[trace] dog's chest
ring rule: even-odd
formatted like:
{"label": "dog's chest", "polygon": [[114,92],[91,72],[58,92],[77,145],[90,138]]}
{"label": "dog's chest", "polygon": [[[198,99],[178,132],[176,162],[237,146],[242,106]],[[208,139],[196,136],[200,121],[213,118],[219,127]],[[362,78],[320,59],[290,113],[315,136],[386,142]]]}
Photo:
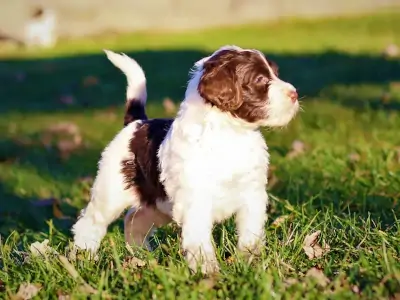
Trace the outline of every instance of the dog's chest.
{"label": "dog's chest", "polygon": [[204,129],[198,132],[194,129],[189,131],[178,131],[169,135],[163,144],[160,149],[161,173],[161,180],[165,183],[167,190],[171,192],[182,185],[189,185],[195,188],[202,188],[213,189],[218,193],[236,190],[254,180],[262,180],[266,173],[268,165],[268,156],[266,144],[260,132],[254,131],[245,131],[239,132],[232,130],[222,130]]}

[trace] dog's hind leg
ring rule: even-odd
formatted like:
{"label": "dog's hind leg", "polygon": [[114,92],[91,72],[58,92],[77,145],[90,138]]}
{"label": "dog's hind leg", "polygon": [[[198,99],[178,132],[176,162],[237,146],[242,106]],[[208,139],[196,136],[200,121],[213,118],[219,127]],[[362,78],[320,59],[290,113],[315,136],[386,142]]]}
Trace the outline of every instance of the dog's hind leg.
{"label": "dog's hind leg", "polygon": [[138,124],[136,122],[130,124],[120,132],[102,153],[102,157],[100,161],[97,175],[91,191],[91,199],[88,205],[82,212],[78,220],[74,225],[72,229],[74,237],[74,244],[75,248],[90,250],[94,254],[100,246],[101,241],[105,235],[109,224],[119,217],[124,210],[128,207],[140,207],[140,198],[135,189],[127,186],[122,171],[122,166],[123,162],[133,158],[133,154],[129,150],[129,143],[136,130]]}
{"label": "dog's hind leg", "polygon": [[134,244],[140,246],[144,246],[146,249],[151,250],[149,240],[157,228],[170,223],[172,219],[169,215],[163,213],[154,206],[149,205],[145,205],[139,208],[131,208],[128,212],[125,217],[124,225],[125,241],[129,244]]}

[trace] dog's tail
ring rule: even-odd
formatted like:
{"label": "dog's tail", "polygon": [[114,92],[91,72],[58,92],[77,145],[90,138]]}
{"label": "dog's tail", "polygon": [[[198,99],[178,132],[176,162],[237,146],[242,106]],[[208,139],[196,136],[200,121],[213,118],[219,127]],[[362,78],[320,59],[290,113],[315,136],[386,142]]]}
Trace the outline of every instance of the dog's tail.
{"label": "dog's tail", "polygon": [[125,54],[118,54],[109,50],[104,50],[109,60],[126,75],[127,79],[126,104],[125,114],[124,119],[124,126],[136,120],[148,120],[145,112],[145,108],[147,97],[146,78],[143,70],[140,66],[136,61]]}

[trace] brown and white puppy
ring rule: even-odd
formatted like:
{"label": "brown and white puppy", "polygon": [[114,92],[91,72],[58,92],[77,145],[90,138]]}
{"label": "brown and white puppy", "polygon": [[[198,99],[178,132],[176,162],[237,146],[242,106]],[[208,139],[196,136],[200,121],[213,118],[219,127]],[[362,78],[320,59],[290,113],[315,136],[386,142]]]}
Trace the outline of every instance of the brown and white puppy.
{"label": "brown and white puppy", "polygon": [[90,202],[73,228],[75,247],[96,252],[109,224],[122,213],[125,208],[132,207],[125,218],[126,240],[148,246],[147,240],[153,230],[173,220],[182,227],[182,246],[189,266],[194,271],[199,265],[203,273],[219,270],[212,242],[212,227],[215,222],[220,222],[235,214],[238,232],[238,248],[242,251],[260,251],[264,243],[264,225],[268,200],[266,188],[269,157],[265,141],[259,130],[261,126],[274,127],[285,126],[296,114],[299,108],[296,89],[290,84],[279,79],[276,65],[270,61],[259,51],[231,46],[226,46],[196,63],[192,71],[183,102],[175,119],[147,119],[144,109],[147,95],[145,75],[139,65],[129,57],[107,51],[107,55],[111,62],[126,74],[128,81],[125,127],[120,131],[103,152],[96,179],[94,183]]}

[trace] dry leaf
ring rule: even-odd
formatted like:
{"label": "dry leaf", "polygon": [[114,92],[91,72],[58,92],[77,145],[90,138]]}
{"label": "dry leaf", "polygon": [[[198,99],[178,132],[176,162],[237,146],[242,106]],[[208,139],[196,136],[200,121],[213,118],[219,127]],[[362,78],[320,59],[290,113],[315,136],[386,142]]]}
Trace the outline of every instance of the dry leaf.
{"label": "dry leaf", "polygon": [[225,262],[229,265],[229,264],[233,264],[235,261],[235,257],[233,256],[229,256],[226,260]]}
{"label": "dry leaf", "polygon": [[[0,292],[4,292],[6,290],[5,285],[5,284],[1,279],[0,282]],[[0,244],[1,242],[1,235],[0,237]]]}
{"label": "dry leaf", "polygon": [[169,98],[165,98],[163,101],[163,105],[164,109],[167,114],[171,114],[175,112],[176,111],[176,107],[173,101]]}
{"label": "dry leaf", "polygon": [[58,300],[70,300],[71,298],[71,296],[67,294],[60,290],[58,291],[57,292],[57,296]]}
{"label": "dry leaf", "polygon": [[391,299],[394,300],[400,300],[400,293],[395,293]]}
{"label": "dry leaf", "polygon": [[14,299],[28,300],[36,296],[42,287],[40,284],[36,284],[24,283],[22,284],[21,284],[17,293]]}
{"label": "dry leaf", "polygon": [[53,216],[57,218],[57,219],[61,219],[65,218],[63,213],[62,212],[60,207],[60,203],[58,201],[54,201],[52,207],[53,212]]}
{"label": "dry leaf", "polygon": [[357,153],[351,153],[350,155],[349,153],[348,159],[352,162],[356,162],[360,161],[361,158],[359,154]]}
{"label": "dry leaf", "polygon": [[305,276],[313,279],[317,282],[316,283],[322,287],[326,287],[330,282],[330,281],[325,275],[322,270],[321,270],[314,267],[310,269],[309,269],[306,274]]}
{"label": "dry leaf", "polygon": [[123,261],[122,267],[125,269],[129,268],[129,269],[133,268],[144,267],[146,264],[146,262],[136,257],[132,256],[133,257],[129,257],[125,258],[124,263]]}
{"label": "dry leaf", "polygon": [[317,240],[321,232],[322,231],[318,230],[310,235],[307,235],[304,240],[303,246],[303,250],[304,250],[309,259],[319,258],[330,250],[330,246],[328,244],[324,244],[322,248],[317,242]]}
{"label": "dry leaf", "polygon": [[87,76],[83,79],[83,83],[84,87],[88,87],[96,85],[100,82],[99,81],[97,77],[90,75],[91,76]]}
{"label": "dry leaf", "polygon": [[48,254],[57,254],[57,251],[52,248],[53,247],[48,246],[49,241],[50,240],[46,239],[42,242],[35,242],[30,245],[30,251],[33,257],[34,256],[38,256],[43,255],[41,256],[47,257]]}
{"label": "dry leaf", "polygon": [[52,133],[64,133],[68,134],[73,135],[79,134],[79,128],[76,124],[68,122],[61,122],[59,123],[48,127],[46,131]]}
{"label": "dry leaf", "polygon": [[304,153],[306,148],[304,143],[302,141],[296,140],[292,143],[291,150],[286,156],[287,158],[291,159],[300,155]]}
{"label": "dry leaf", "polygon": [[286,220],[290,218],[290,215],[283,215],[278,217],[272,222],[271,226],[274,227],[280,227]]}
{"label": "dry leaf", "polygon": [[283,280],[283,283],[286,288],[287,288],[295,284],[299,283],[298,279],[294,278],[287,278]]}

